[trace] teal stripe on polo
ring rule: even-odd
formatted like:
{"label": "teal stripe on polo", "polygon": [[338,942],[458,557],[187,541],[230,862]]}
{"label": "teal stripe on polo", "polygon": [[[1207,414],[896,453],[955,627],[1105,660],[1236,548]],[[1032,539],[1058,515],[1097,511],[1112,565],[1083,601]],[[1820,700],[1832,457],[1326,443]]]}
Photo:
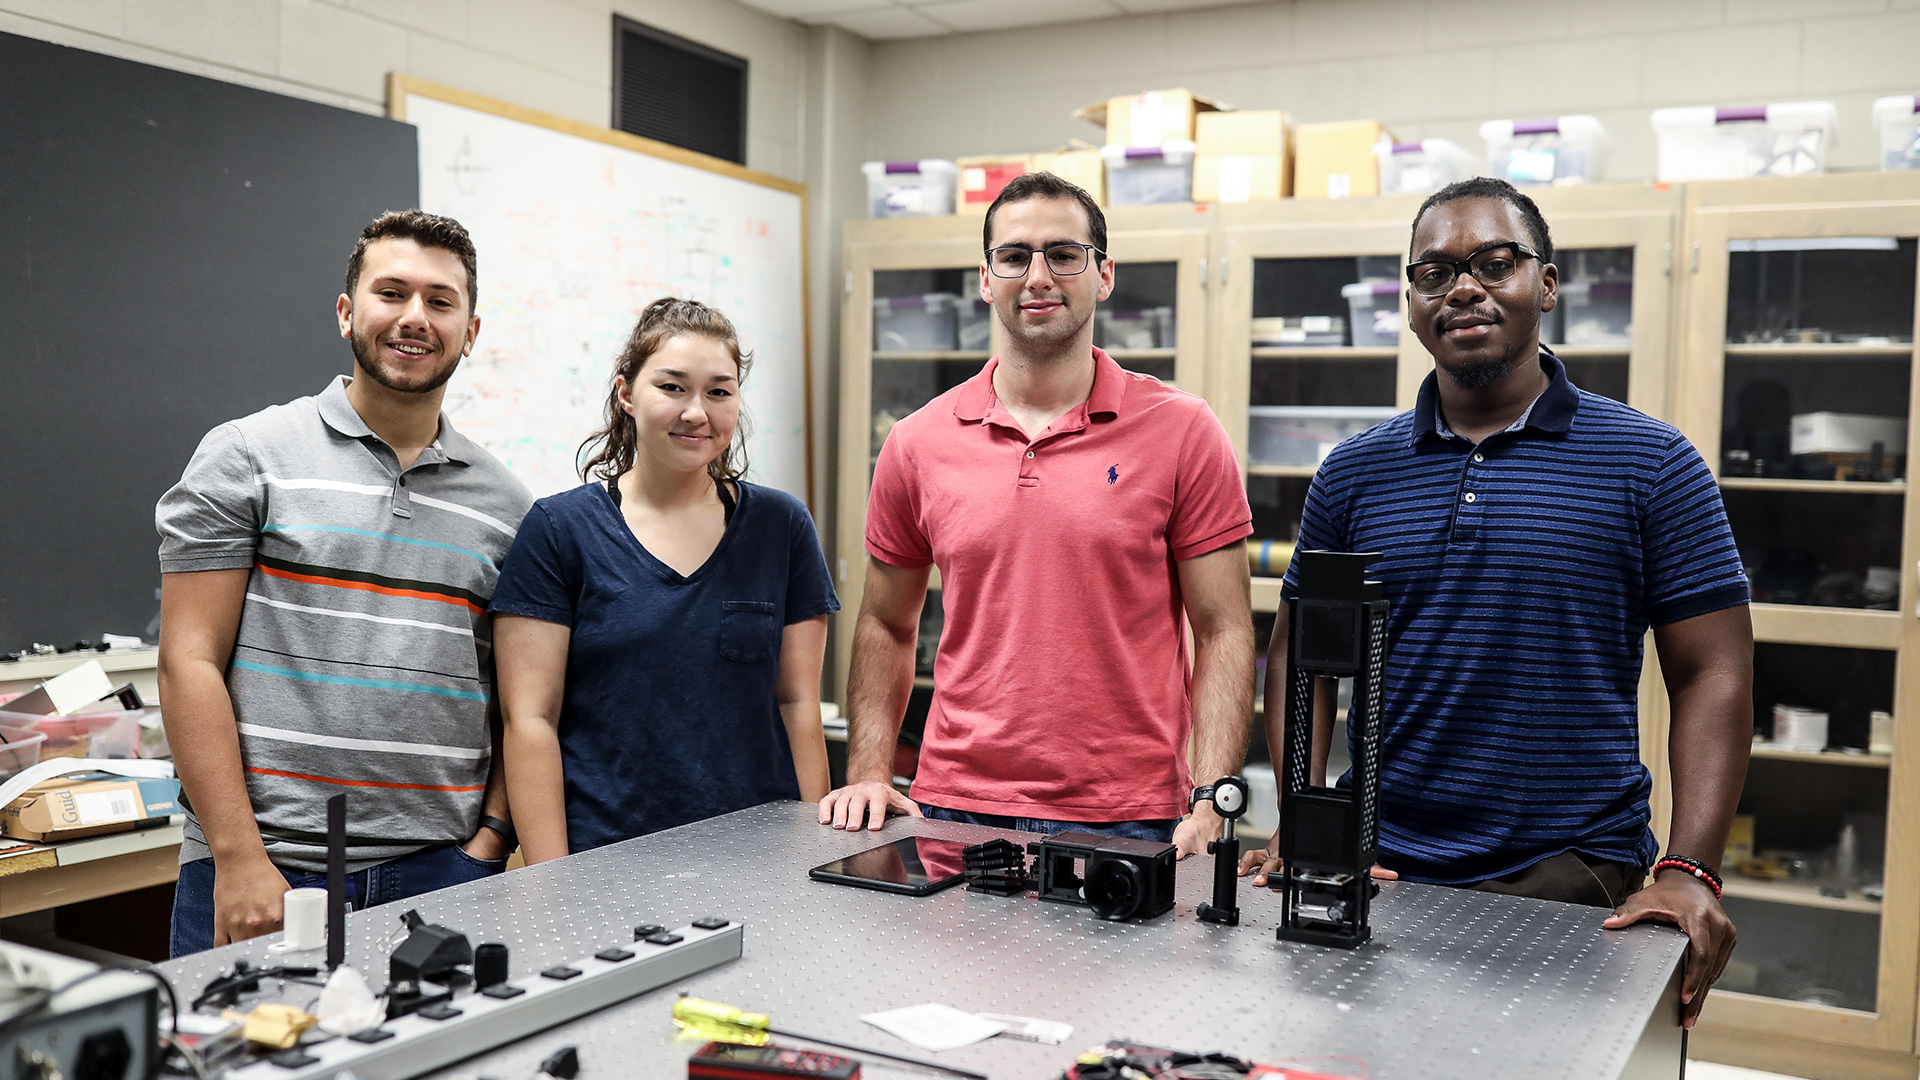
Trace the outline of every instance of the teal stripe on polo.
{"label": "teal stripe on polo", "polygon": [[230,664],[233,668],[315,683],[419,693],[483,702],[487,700],[486,695],[479,692],[393,681],[305,672],[287,668],[265,665],[250,661],[236,659]]}
{"label": "teal stripe on polo", "polygon": [[490,567],[496,566],[488,556],[469,549],[445,543],[402,537],[374,531],[334,526],[308,525],[270,525],[261,526],[261,532],[281,532],[304,531],[325,532],[365,537],[402,544],[448,551],[471,557]]}

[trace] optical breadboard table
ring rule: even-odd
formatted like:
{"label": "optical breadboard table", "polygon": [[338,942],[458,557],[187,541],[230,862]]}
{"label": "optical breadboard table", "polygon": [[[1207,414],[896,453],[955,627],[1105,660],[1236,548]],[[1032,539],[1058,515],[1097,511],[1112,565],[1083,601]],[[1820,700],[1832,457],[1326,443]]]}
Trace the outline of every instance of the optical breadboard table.
{"label": "optical breadboard table", "polygon": [[[1194,909],[1209,898],[1211,860],[1200,856],[1180,864],[1175,911],[1145,924],[1103,923],[1082,907],[952,889],[918,899],[810,881],[807,868],[914,831],[972,842],[1026,834],[919,819],[892,819],[881,834],[821,828],[813,805],[773,803],[349,916],[348,961],[379,986],[402,911],[416,907],[428,921],[509,946],[515,980],[631,940],[637,924],[680,926],[710,914],[741,926],[742,957],[432,1074],[520,1080],[563,1045],[579,1048],[583,1079],[680,1076],[698,1041],[676,1037],[669,1010],[678,990],[770,1015],[778,1027],[909,1055],[921,1052],[859,1020],[860,1014],[934,1001],[970,1011],[1022,1015],[1070,1022],[1075,1033],[1058,1047],[997,1038],[937,1056],[937,1060],[1009,1080],[1051,1080],[1086,1047],[1114,1038],[1303,1065],[1380,1080],[1678,1078],[1683,1060],[1676,1001],[1686,938],[1667,926],[1604,930],[1599,909],[1404,883],[1385,883],[1372,911],[1373,941],[1351,952],[1275,941],[1279,896],[1242,885],[1238,928],[1201,923]],[[317,955],[268,953],[277,935],[161,964],[185,1001],[242,957],[264,966]],[[929,1075],[869,1059],[870,1075]],[[295,986],[287,1000],[310,999],[318,990]]]}

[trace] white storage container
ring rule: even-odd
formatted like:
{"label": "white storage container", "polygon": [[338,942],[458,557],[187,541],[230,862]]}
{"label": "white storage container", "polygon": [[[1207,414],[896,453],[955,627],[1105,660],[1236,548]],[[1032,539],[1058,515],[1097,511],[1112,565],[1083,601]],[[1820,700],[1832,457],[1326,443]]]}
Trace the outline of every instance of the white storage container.
{"label": "white storage container", "polygon": [[1110,144],[1102,147],[1101,153],[1105,162],[1108,205],[1116,207],[1191,202],[1195,142],[1171,141],[1157,147],[1129,147]]}
{"label": "white storage container", "polygon": [[923,296],[897,297],[878,297],[873,300],[874,348],[878,352],[901,351],[948,351],[958,348],[957,316],[960,298],[952,294],[930,293]]}
{"label": "white storage container", "polygon": [[1095,314],[1095,339],[1106,349],[1144,349],[1165,348],[1174,346],[1173,324],[1174,316],[1172,308],[1163,306],[1139,310],[1117,310],[1104,307],[1097,308]]}
{"label": "white storage container", "polygon": [[46,737],[43,733],[31,729],[6,726],[0,726],[0,782],[37,763]]}
{"label": "white storage container", "polygon": [[1399,302],[1401,284],[1395,281],[1376,280],[1344,285],[1341,292],[1349,304],[1354,346],[1396,346],[1399,342],[1402,323]]}
{"label": "white storage container", "polygon": [[1254,465],[1317,466],[1338,443],[1394,416],[1399,411],[1392,407],[1342,406],[1255,406],[1249,408],[1249,462]]}
{"label": "white storage container", "polygon": [[1695,107],[1655,109],[1650,118],[1658,139],[1658,181],[1667,182],[1813,174],[1823,172],[1825,155],[1837,125],[1837,110],[1831,102],[1799,102],[1746,107]]}
{"label": "white storage container", "polygon": [[1882,169],[1887,171],[1909,169],[1920,169],[1920,95],[1879,98],[1873,105],[1874,124],[1880,135],[1882,151]]}
{"label": "white storage container", "polygon": [[1556,185],[1598,182],[1603,179],[1612,143],[1597,118],[1580,114],[1554,118],[1487,121],[1480,126],[1480,135],[1487,145],[1487,174],[1510,181],[1517,186]]}
{"label": "white storage container", "polygon": [[1255,346],[1288,347],[1320,347],[1345,345],[1345,319],[1340,316],[1314,316],[1253,318],[1250,325],[1251,344]]}
{"label": "white storage container", "polygon": [[1794,455],[1811,454],[1868,454],[1877,442],[1887,454],[1904,455],[1907,443],[1907,422],[1904,418],[1831,412],[1815,412],[1793,415],[1790,421],[1790,453]]}
{"label": "white storage container", "polygon": [[985,351],[991,348],[993,317],[991,305],[984,300],[974,299],[969,303],[965,298],[960,298],[957,311],[957,343],[960,350]]}
{"label": "white storage container", "polygon": [[949,215],[954,212],[958,171],[957,163],[940,159],[924,159],[920,161],[863,163],[862,171],[867,180],[871,218],[882,218]]}
{"label": "white storage container", "polygon": [[1568,345],[1603,346],[1630,346],[1632,335],[1632,285],[1630,281],[1611,281],[1573,280],[1561,284],[1559,306],[1562,323],[1561,340]]}
{"label": "white storage container", "polygon": [[1482,163],[1468,151],[1447,139],[1427,139],[1416,143],[1389,143],[1384,141],[1375,145],[1374,151],[1379,163],[1380,189],[1381,194],[1410,193],[1430,193],[1450,184],[1480,174]]}

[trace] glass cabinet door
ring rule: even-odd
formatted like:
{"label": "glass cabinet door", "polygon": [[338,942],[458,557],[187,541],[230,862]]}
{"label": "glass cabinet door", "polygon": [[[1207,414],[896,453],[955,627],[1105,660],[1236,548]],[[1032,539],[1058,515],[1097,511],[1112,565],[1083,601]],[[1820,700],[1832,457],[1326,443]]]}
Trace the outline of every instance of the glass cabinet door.
{"label": "glass cabinet door", "polygon": [[1212,224],[1209,207],[1179,205],[1108,209],[1109,249],[1115,265],[1115,290],[1095,311],[1094,344],[1108,352],[1123,368],[1147,374],[1192,393],[1205,394],[1207,315],[1205,272]]}
{"label": "glass cabinet door", "polygon": [[[1725,907],[1739,930],[1740,942],[1702,1022],[1910,1052],[1913,1040],[1919,861],[1911,843],[1888,842],[1910,826],[1913,761],[1895,732],[1916,706],[1917,676],[1906,650],[1916,646],[1915,509],[1905,495],[1914,393],[1916,268],[1920,265],[1920,184],[1904,205],[1830,197],[1853,186],[1889,183],[1870,176],[1706,186],[1690,194],[1687,320],[1677,391],[1681,425],[1715,470],[1754,601],[1754,744],[1733,833],[1724,857]],[[1716,204],[1714,199],[1748,189],[1775,195],[1766,205]]]}

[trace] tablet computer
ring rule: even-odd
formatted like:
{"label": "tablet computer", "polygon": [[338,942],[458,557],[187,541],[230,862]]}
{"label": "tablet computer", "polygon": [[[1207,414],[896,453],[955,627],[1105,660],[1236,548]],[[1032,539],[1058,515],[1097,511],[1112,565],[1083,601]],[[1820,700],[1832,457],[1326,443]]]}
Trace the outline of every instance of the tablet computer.
{"label": "tablet computer", "polygon": [[808,876],[815,880],[916,896],[924,896],[961,882],[964,878],[963,843],[927,836],[908,836],[884,845],[859,852],[812,868]]}

